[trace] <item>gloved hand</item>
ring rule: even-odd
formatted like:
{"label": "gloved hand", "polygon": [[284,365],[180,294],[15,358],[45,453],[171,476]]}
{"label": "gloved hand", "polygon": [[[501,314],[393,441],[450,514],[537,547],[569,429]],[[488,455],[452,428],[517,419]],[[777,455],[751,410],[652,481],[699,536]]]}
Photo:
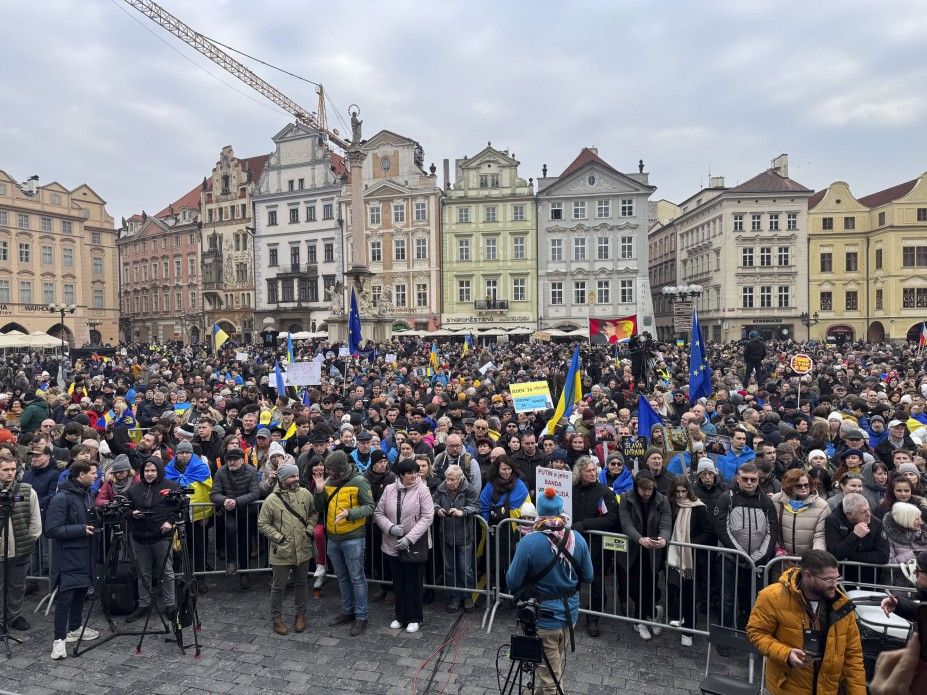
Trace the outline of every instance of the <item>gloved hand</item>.
{"label": "gloved hand", "polygon": [[398,551],[408,551],[411,546],[411,540],[407,537],[402,537],[396,542],[396,546]]}
{"label": "gloved hand", "polygon": [[400,538],[405,534],[404,530],[402,526],[397,524],[393,524],[388,531],[389,535],[396,538]]}

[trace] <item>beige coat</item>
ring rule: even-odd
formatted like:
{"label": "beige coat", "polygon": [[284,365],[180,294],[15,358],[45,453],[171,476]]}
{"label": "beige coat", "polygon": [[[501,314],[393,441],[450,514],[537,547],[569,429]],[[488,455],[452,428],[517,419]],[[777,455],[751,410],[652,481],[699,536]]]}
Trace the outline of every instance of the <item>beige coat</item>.
{"label": "beige coat", "polygon": [[[271,565],[299,565],[313,558],[313,534],[317,519],[313,496],[307,489],[299,487],[294,490],[283,491],[278,488],[263,501],[258,519],[258,530],[271,541],[271,549],[269,561]],[[304,525],[283,505],[282,498],[285,498],[290,507],[306,521],[308,525]]]}
{"label": "beige coat", "polygon": [[789,499],[785,492],[779,492],[771,495],[780,527],[779,534],[780,544],[786,551],[788,555],[800,556],[808,550],[815,549],[826,550],[824,525],[826,517],[830,514],[830,508],[826,502],[815,494],[809,497],[810,506],[794,513],[788,504]]}

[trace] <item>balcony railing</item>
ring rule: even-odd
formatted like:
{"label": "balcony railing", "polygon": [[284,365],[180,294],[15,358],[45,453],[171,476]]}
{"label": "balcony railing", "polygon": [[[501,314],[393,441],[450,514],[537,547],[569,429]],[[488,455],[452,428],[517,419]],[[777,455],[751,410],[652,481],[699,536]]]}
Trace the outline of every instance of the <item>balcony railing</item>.
{"label": "balcony railing", "polygon": [[508,310],[509,306],[508,300],[492,299],[488,299],[486,300],[478,300],[474,302],[474,307],[476,310],[487,311],[493,311]]}

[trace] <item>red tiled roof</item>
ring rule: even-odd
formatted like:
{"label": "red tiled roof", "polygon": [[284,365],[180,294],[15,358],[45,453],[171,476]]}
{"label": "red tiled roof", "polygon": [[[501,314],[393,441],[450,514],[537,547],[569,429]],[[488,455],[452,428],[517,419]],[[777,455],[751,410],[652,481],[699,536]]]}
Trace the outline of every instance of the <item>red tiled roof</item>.
{"label": "red tiled roof", "polygon": [[596,152],[592,149],[588,147],[584,147],[573,161],[561,174],[559,179],[562,180],[571,175],[585,166],[591,163],[596,163],[603,167],[616,173],[620,173],[598,156]]}
{"label": "red tiled roof", "polygon": [[343,157],[335,153],[331,153],[331,168],[336,177],[340,177],[349,174]]}
{"label": "red tiled roof", "polygon": [[139,221],[139,222],[143,220],[141,214],[137,213],[130,216],[132,217],[127,218],[127,222],[132,222]]}
{"label": "red tiled roof", "polygon": [[268,153],[239,160],[243,170],[250,171],[251,177],[251,181],[255,183],[259,181],[270,155]]}
{"label": "red tiled roof", "polygon": [[199,207],[201,190],[201,184],[198,185],[189,192],[153,216],[162,219],[167,217],[173,213],[176,214],[185,208],[194,207]]}
{"label": "red tiled roof", "polygon": [[858,199],[860,203],[870,208],[874,208],[884,205],[905,195],[911,191],[919,179],[915,179],[910,181],[879,191]]}
{"label": "red tiled roof", "polygon": [[812,191],[790,178],[781,175],[772,170],[768,169],[738,186],[728,189],[727,193],[808,193]]}
{"label": "red tiled roof", "polygon": [[826,194],[827,189],[823,189],[823,190],[816,192],[809,198],[808,203],[808,210],[815,208],[823,199]]}

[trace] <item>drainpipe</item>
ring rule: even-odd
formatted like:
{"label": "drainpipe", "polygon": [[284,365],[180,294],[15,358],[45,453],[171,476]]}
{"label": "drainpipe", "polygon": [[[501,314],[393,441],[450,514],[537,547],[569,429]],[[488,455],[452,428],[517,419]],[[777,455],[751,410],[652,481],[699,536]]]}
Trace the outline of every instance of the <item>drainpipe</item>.
{"label": "drainpipe", "polygon": [[871,239],[867,231],[866,242],[866,271],[865,276],[866,298],[866,312],[864,328],[866,332],[866,342],[869,342],[869,333],[868,333],[870,322],[870,288],[869,284],[870,278],[870,245]]}

